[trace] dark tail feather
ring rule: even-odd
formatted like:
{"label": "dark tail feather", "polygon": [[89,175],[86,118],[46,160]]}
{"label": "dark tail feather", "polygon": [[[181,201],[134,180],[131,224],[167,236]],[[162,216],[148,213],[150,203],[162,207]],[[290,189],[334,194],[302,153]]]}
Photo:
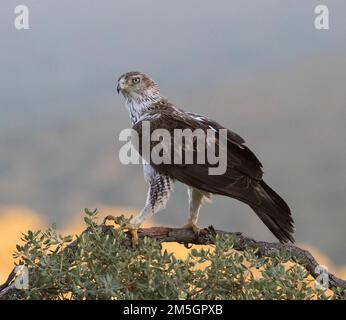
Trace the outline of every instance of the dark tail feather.
{"label": "dark tail feather", "polygon": [[294,243],[293,233],[294,231],[293,221],[290,209],[284,200],[273,190],[263,181],[260,181],[255,188],[255,192],[256,191],[261,200],[261,204],[258,206],[251,206],[256,213],[259,217],[275,236],[283,243],[290,242]]}

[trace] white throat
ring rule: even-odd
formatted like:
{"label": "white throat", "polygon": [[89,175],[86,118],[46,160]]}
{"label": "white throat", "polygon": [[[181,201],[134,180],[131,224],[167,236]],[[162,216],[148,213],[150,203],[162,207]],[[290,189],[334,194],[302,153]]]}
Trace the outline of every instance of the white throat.
{"label": "white throat", "polygon": [[143,99],[136,99],[126,98],[126,106],[128,110],[129,116],[132,124],[135,124],[142,116],[142,115],[150,109],[154,103],[158,102],[163,98],[159,95],[155,95],[153,96],[148,96]]}

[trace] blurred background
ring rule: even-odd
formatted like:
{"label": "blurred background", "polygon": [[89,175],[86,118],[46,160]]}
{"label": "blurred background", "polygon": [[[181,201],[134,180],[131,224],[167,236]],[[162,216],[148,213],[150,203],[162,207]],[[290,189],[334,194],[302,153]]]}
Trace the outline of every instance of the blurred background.
{"label": "blurred background", "polygon": [[[260,0],[173,1],[135,0],[122,1],[104,0],[28,0],[24,1],[29,8],[30,30],[15,30],[14,23],[16,2],[2,0],[0,14],[0,266],[10,263],[10,254],[25,228],[55,223],[65,229],[81,223],[83,207],[98,208],[104,213],[113,214],[129,211],[136,215],[146,199],[146,187],[140,165],[126,166],[119,163],[118,152],[122,144],[118,140],[119,132],[130,125],[122,97],[115,93],[116,80],[122,73],[132,70],[140,70],[152,76],[160,86],[163,94],[182,108],[207,115],[240,134],[264,164],[265,179],[291,206],[296,225],[296,238],[298,245],[315,249],[327,256],[332,264],[340,269],[346,262],[345,244],[346,238],[346,89],[346,2],[338,0],[323,0],[330,10],[330,30],[314,29],[315,7],[321,2],[310,0]],[[216,197],[212,204],[207,204],[201,211],[200,224],[231,231],[238,231],[260,240],[276,240],[250,209],[233,199]],[[178,226],[186,222],[188,206],[185,186],[178,185],[167,209],[154,217],[155,223]]]}

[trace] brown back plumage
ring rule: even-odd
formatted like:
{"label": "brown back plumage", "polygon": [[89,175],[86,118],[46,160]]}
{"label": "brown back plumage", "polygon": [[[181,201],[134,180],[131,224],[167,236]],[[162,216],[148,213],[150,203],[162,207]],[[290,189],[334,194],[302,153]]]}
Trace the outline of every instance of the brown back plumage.
{"label": "brown back plumage", "polygon": [[[228,151],[227,164],[227,169],[224,175],[209,175],[208,170],[212,165],[207,162],[204,164],[175,164],[172,160],[172,164],[161,164],[157,165],[147,158],[145,160],[151,164],[158,172],[165,174],[183,183],[207,192],[231,197],[239,200],[249,205],[256,213],[274,235],[282,242],[294,241],[293,234],[293,222],[290,209],[283,199],[262,180],[262,165],[253,152],[244,145],[244,140],[232,131],[228,130],[227,153]],[[141,129],[142,121],[150,121],[151,128],[151,132],[156,129],[165,129],[169,131],[172,138],[174,129],[204,129],[213,128],[217,130],[223,127],[216,122],[199,115],[184,112],[173,105],[166,100],[163,100],[158,103],[152,105],[147,111],[142,120],[135,124],[133,128],[137,131],[141,139]],[[155,146],[157,142],[151,142],[151,149]],[[139,153],[142,154],[141,146],[138,146]]]}

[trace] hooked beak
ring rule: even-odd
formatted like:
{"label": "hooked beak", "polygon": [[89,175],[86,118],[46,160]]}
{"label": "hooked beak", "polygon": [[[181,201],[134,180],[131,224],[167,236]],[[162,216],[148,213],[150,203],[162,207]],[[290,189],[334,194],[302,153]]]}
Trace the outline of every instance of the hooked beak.
{"label": "hooked beak", "polygon": [[119,94],[121,90],[120,84],[118,82],[117,89],[117,93]]}

